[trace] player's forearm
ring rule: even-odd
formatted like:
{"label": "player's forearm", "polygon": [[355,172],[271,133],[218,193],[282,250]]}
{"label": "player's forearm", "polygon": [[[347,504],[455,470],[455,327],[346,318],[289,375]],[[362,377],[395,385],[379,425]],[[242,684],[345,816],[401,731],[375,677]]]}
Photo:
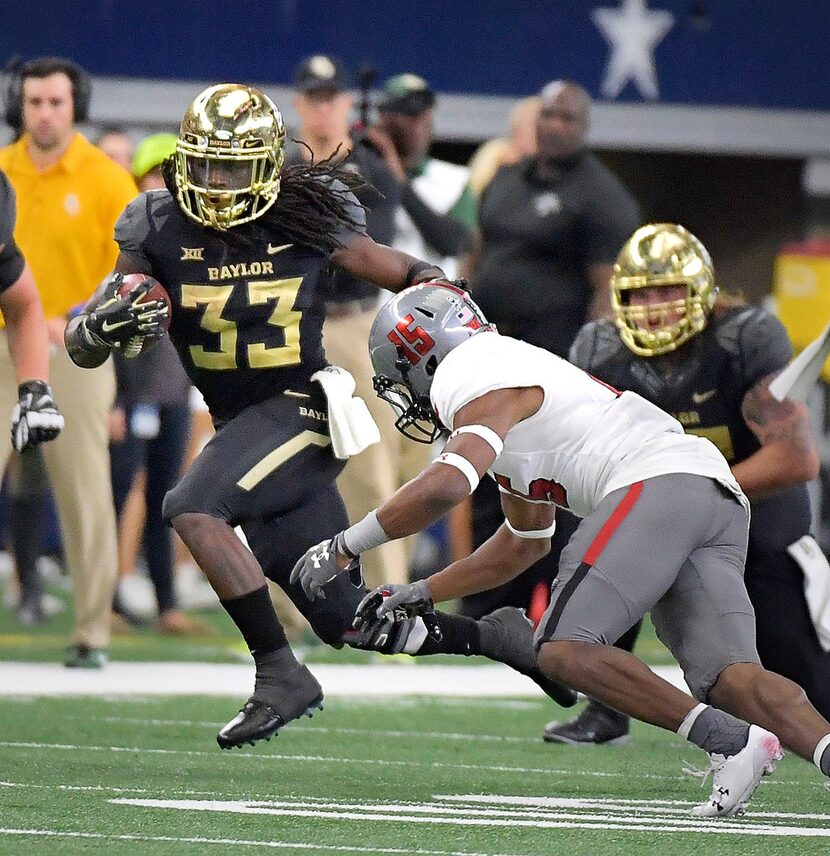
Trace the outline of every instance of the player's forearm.
{"label": "player's forearm", "polygon": [[440,519],[469,495],[469,483],[460,472],[440,464],[433,464],[417,477],[403,486],[388,500],[379,507],[377,514],[379,522],[391,540],[402,538],[420,531]]}
{"label": "player's forearm", "polygon": [[761,499],[793,486],[811,481],[818,476],[819,462],[818,455],[813,443],[795,447],[786,441],[763,446],[751,456],[739,463],[732,466],[732,472],[744,492],[750,500]]}
{"label": "player's forearm", "polygon": [[494,534],[469,556],[453,563],[443,570],[431,576],[427,580],[433,599],[437,603],[485,591],[503,584],[516,577],[549,552],[550,539],[516,539],[503,524]]}
{"label": "player's forearm", "polygon": [[21,383],[27,380],[37,379],[49,382],[49,342],[45,323],[40,305],[37,303],[37,308],[26,312],[17,320],[11,323],[7,314],[7,335],[9,351],[15,370],[17,382]]}

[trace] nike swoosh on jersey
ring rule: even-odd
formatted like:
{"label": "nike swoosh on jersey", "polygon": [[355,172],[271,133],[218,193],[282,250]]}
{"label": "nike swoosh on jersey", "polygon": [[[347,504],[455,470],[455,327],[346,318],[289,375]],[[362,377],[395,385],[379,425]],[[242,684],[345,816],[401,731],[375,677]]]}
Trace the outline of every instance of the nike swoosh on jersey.
{"label": "nike swoosh on jersey", "polygon": [[705,402],[711,398],[717,393],[717,389],[712,389],[701,393],[695,392],[692,395],[692,399],[695,404],[701,404]]}
{"label": "nike swoosh on jersey", "polygon": [[120,322],[111,323],[105,320],[102,323],[102,328],[101,328],[103,332],[110,332],[125,326],[131,323],[129,320]]}
{"label": "nike swoosh on jersey", "polygon": [[285,250],[293,246],[294,245],[290,243],[282,245],[275,246],[269,243],[266,248],[268,254],[275,254]]}

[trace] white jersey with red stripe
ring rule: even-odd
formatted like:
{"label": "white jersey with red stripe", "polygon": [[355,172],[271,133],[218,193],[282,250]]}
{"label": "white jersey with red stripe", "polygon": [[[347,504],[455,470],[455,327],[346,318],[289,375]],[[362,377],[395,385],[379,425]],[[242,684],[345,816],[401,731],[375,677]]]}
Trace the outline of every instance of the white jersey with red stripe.
{"label": "white jersey with red stripe", "polygon": [[453,430],[456,413],[468,403],[496,389],[538,386],[544,391],[544,401],[536,414],[512,427],[505,438],[504,447],[489,471],[502,490],[532,501],[553,503],[566,507],[582,518],[591,513],[603,498],[614,490],[651,477],[672,473],[688,473],[714,478],[734,493],[748,511],[748,503],[719,450],[705,438],[685,434],[679,421],[633,392],[619,392],[548,351],[489,330],[475,335],[452,350],[438,365],[431,388],[431,402],[443,425]]}

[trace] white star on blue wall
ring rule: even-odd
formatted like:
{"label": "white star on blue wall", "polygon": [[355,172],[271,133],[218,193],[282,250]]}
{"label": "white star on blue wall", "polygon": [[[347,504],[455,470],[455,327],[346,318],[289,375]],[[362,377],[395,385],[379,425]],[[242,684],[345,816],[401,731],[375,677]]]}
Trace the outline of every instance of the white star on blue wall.
{"label": "white star on blue wall", "polygon": [[611,48],[611,54],[604,72],[601,90],[603,96],[610,99],[616,98],[630,80],[634,84],[642,97],[653,100],[660,96],[653,53],[655,49],[674,24],[674,14],[664,10],[648,10],[645,0],[621,0],[620,8],[596,8],[591,13],[591,18]]}

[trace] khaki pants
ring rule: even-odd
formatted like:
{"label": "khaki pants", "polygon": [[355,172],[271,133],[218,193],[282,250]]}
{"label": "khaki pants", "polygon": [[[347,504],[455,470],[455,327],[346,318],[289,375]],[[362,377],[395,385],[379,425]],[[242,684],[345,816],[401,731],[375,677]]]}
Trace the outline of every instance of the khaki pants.
{"label": "khaki pants", "polygon": [[[115,394],[115,378],[111,361],[96,369],[81,369],[73,364],[63,348],[53,350],[50,359],[50,381],[58,408],[65,418],[66,426],[58,439],[42,445],[43,456],[59,513],[66,565],[72,581],[75,615],[75,624],[71,642],[97,648],[105,647],[109,644],[111,606],[118,568],[116,529],[110,470],[108,421]],[[0,331],[0,420],[7,419],[17,401],[17,382],[8,349],[5,331]],[[4,468],[12,449],[7,435],[0,443],[0,464]]]}

